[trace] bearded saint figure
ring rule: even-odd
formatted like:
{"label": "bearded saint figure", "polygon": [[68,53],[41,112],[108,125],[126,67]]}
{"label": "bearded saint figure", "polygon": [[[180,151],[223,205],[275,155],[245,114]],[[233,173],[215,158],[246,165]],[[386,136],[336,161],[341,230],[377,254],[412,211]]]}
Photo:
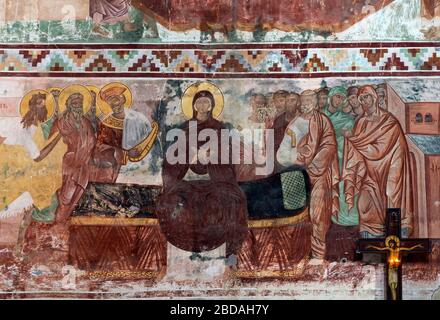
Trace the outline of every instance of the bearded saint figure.
{"label": "bearded saint figure", "polygon": [[94,147],[96,143],[96,138],[90,121],[85,115],[91,106],[92,97],[88,89],[80,85],[73,85],[62,90],[59,99],[60,114],[55,121],[51,130],[50,136],[56,136],[51,141],[41,152],[40,157],[43,159],[50,154],[60,140],[66,144],[67,150],[63,157],[62,164],[62,183],[61,188],[57,190],[56,197],[57,205],[55,213],[55,224],[53,228],[54,233],[58,235],[62,243],[61,247],[65,249],[67,244],[70,215],[83,194],[89,182],[89,165]]}
{"label": "bearded saint figure", "polygon": [[21,120],[17,119],[14,117],[2,118],[0,121],[0,142],[9,145],[22,145],[27,151],[30,157],[36,161],[40,161],[40,152],[33,139],[33,137],[39,125],[43,131],[44,138],[47,139],[52,122],[52,116],[54,113],[54,100],[52,95],[43,90],[33,90],[24,97],[20,106],[20,112],[22,116]]}
{"label": "bearded saint figure", "polygon": [[[0,118],[0,143],[9,146],[20,146],[24,148],[34,163],[28,163],[24,157],[20,159],[19,163],[16,163],[17,167],[21,166],[29,170],[27,176],[35,177],[34,181],[25,183],[27,190],[16,190],[22,194],[2,211],[3,215],[9,212],[22,211],[26,208],[33,207],[32,216],[39,221],[38,217],[42,211],[50,211],[53,213],[56,208],[56,201],[50,200],[50,192],[43,195],[40,190],[55,191],[56,185],[50,180],[38,178],[42,175],[36,172],[39,162],[44,158],[44,154],[39,150],[38,144],[43,143],[49,139],[50,131],[55,119],[55,107],[56,103],[52,94],[45,90],[35,89],[24,95],[20,103],[19,110],[21,117],[10,117]],[[52,163],[52,170],[57,171],[58,165]],[[20,178],[15,177],[14,181],[20,186]],[[49,204],[47,208],[40,210],[39,207],[45,207]],[[12,151],[11,157],[14,157],[14,151]],[[21,154],[15,154],[16,157]],[[9,179],[5,179],[6,183]]]}

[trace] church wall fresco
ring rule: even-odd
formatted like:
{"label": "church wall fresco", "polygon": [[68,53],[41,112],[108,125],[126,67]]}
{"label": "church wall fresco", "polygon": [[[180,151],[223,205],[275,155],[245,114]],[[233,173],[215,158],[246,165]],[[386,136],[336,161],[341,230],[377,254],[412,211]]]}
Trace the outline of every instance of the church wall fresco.
{"label": "church wall fresco", "polygon": [[159,2],[151,0],[115,1],[87,0],[77,4],[67,0],[40,0],[31,2],[4,0],[0,2],[0,22],[4,22],[0,30],[0,38],[5,42],[26,43],[160,43],[195,42],[199,43],[282,42],[384,41],[423,41],[438,40],[439,36],[438,22],[439,4],[437,0],[416,0],[412,1],[400,0],[355,0],[269,1],[228,0],[224,1],[175,1]]}
{"label": "church wall fresco", "polygon": [[[385,296],[381,259],[363,260],[356,252],[358,240],[385,237],[387,208],[401,208],[402,238],[430,238],[432,250],[426,257],[408,257],[403,269],[404,299],[430,299],[438,295],[440,260],[440,100],[439,1],[366,0],[271,1],[202,1],[183,1],[115,0],[89,0],[79,4],[64,0],[23,2],[0,0],[0,248],[0,298],[83,298],[97,298],[96,292],[107,297],[155,298],[162,297],[246,296],[251,288],[260,297],[381,299]],[[181,291],[172,290],[175,284],[185,284]],[[47,10],[51,5],[61,10]]]}

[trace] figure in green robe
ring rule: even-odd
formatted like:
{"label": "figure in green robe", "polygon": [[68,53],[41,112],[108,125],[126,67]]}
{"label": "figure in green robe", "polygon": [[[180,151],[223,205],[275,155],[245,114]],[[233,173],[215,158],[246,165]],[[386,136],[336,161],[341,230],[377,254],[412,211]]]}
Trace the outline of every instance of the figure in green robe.
{"label": "figure in green robe", "polygon": [[[349,131],[353,129],[355,121],[354,117],[351,114],[351,108],[347,101],[347,90],[343,87],[339,86],[331,89],[328,96],[328,102],[323,114],[328,116],[333,125],[335,131],[337,143],[338,162],[340,168],[340,172],[342,172],[343,158],[344,138],[343,131]],[[334,223],[345,226],[352,226],[360,224],[356,204],[350,211],[345,200],[344,185],[343,180],[339,184],[339,194],[340,210],[337,217],[331,217]]]}

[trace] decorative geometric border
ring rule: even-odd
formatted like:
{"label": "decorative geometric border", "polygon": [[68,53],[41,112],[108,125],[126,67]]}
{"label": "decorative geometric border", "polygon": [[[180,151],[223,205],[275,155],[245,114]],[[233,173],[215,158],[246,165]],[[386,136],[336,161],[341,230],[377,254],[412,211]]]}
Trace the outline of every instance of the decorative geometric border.
{"label": "decorative geometric border", "polygon": [[360,46],[340,45],[342,46],[303,46],[271,45],[249,46],[245,45],[215,46],[190,45],[168,46],[126,46],[122,45],[105,48],[98,46],[67,46],[63,48],[59,46],[0,46],[0,76],[38,76],[71,77],[75,76],[134,77],[192,77],[211,78],[232,77],[236,78],[259,77],[269,78],[290,77],[343,76],[405,76],[422,75],[427,76],[440,75],[440,46],[428,46],[424,43],[407,46],[385,45],[380,43]]}

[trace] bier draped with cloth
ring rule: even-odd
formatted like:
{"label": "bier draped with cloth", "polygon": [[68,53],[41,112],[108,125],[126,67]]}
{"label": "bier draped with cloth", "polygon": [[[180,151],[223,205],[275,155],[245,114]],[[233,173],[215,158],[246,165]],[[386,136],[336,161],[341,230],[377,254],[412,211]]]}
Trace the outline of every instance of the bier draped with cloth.
{"label": "bier draped with cloth", "polygon": [[[163,205],[162,213],[171,215],[172,209],[167,207],[166,203],[178,205],[183,198],[181,210],[182,214],[173,228],[172,242],[188,249],[210,249],[221,243],[229,242],[228,253],[235,252],[238,258],[237,276],[248,278],[257,277],[260,272],[270,271],[271,276],[276,276],[278,271],[293,270],[295,264],[307,256],[310,251],[311,228],[308,213],[310,183],[306,171],[299,167],[293,166],[269,177],[253,181],[239,182],[235,184],[217,180],[216,170],[210,170],[217,182],[206,181],[182,181],[171,187],[165,195],[162,187],[118,184],[90,184],[73,214],[71,231],[70,256],[73,263],[80,267],[101,271],[110,265],[117,270],[124,269],[158,272],[166,268],[166,245],[169,235],[164,234],[159,225],[157,208]],[[126,208],[134,207],[139,208],[139,212],[131,218],[121,218],[100,205],[107,200],[118,206]],[[227,239],[230,233],[221,231],[235,224],[240,233],[245,226],[244,234]],[[92,243],[108,241],[113,244],[103,252],[100,246],[83,247],[82,243]],[[205,221],[198,228],[199,232],[193,232],[195,226],[200,220]],[[198,208],[202,208],[194,218],[189,214]],[[186,244],[182,244],[183,238],[192,239]],[[235,220],[228,221],[232,214],[236,215]],[[214,213],[208,220],[203,217]],[[116,256],[119,264],[112,263]],[[210,241],[203,237],[209,234]],[[136,251],[136,259],[132,256]],[[217,191],[223,188],[224,192]]]}

